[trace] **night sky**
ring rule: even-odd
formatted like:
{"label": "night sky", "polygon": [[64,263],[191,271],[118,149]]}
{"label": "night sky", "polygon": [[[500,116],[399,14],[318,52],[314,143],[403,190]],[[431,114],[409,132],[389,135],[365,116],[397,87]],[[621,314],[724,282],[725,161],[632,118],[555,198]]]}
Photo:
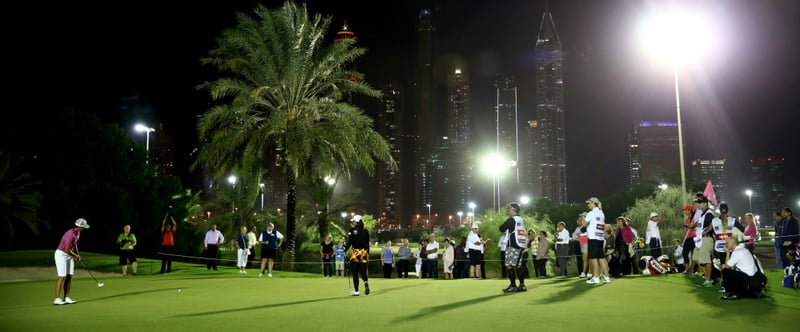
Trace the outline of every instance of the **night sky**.
{"label": "night sky", "polygon": [[[181,160],[196,144],[196,116],[208,108],[208,95],[194,87],[215,77],[213,71],[199,64],[223,29],[235,25],[234,13],[251,11],[258,1],[226,0],[177,3],[161,1],[131,1],[95,3],[60,2],[25,8],[29,24],[17,26],[7,41],[13,85],[20,88],[18,96],[35,99],[35,109],[53,113],[67,105],[94,111],[110,121],[119,121],[119,101],[124,96],[137,94],[152,104],[158,119],[176,136],[178,169],[189,164]],[[746,166],[749,159],[762,156],[786,157],[792,175],[786,188],[796,192],[798,161],[800,66],[800,2],[792,0],[687,1],[696,12],[707,12],[718,32],[709,54],[680,69],[681,103],[687,161],[697,158],[727,158],[733,169],[732,190],[743,192],[749,185]],[[578,202],[589,196],[604,196],[627,188],[627,135],[639,119],[676,121],[672,66],[653,60],[639,50],[635,32],[639,22],[659,1],[568,1],[550,1],[549,5],[565,52],[565,96],[569,200]],[[514,75],[518,81],[522,118],[534,116],[534,45],[545,1],[449,1],[435,17],[438,31],[443,35],[438,63],[464,63],[470,74],[476,140],[492,140],[493,99],[491,81],[498,72]],[[357,65],[375,88],[390,83],[406,87],[411,81],[414,61],[416,18],[422,1],[323,1],[309,1],[309,11],[334,16],[331,33],[339,29],[344,19],[359,38],[359,45],[369,50]],[[744,195],[730,198],[734,204],[747,204]],[[267,6],[278,7],[281,1],[265,1]]]}

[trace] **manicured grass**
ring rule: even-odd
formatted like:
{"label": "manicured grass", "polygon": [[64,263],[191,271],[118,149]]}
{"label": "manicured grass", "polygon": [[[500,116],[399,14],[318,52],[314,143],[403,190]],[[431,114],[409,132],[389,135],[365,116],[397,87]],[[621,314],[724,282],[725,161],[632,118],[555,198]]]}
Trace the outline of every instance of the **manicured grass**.
{"label": "manicured grass", "polygon": [[[434,328],[482,331],[496,331],[514,321],[527,326],[521,330],[552,331],[613,331],[637,329],[664,331],[683,329],[712,331],[723,330],[790,330],[800,313],[800,291],[781,287],[781,271],[769,271],[770,292],[768,298],[722,301],[716,287],[699,289],[694,286],[695,279],[684,275],[636,276],[613,280],[611,284],[592,286],[577,278],[547,278],[527,281],[528,293],[503,294],[500,290],[508,285],[508,280],[492,279],[484,280],[370,279],[371,295],[357,297],[350,297],[347,279],[323,279],[321,275],[276,271],[273,278],[257,278],[257,269],[250,269],[248,275],[240,275],[234,268],[226,267],[217,272],[209,272],[202,265],[180,263],[175,272],[165,275],[142,275],[134,277],[109,276],[99,277],[106,285],[100,289],[84,270],[77,270],[71,296],[78,304],[58,306],[52,304],[54,280],[0,283],[0,319],[3,331],[242,331],[265,330],[304,331],[315,330],[338,331],[416,331]],[[114,262],[115,256],[92,255],[92,262]]]}

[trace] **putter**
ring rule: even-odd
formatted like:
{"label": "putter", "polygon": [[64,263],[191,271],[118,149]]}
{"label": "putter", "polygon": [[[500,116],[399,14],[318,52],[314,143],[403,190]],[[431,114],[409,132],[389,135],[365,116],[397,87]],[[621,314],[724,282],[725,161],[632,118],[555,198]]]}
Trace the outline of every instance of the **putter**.
{"label": "putter", "polygon": [[78,260],[78,261],[83,268],[87,271],[97,284],[98,287],[103,287],[104,285],[104,283],[98,281],[98,280],[92,272],[92,271],[88,269],[88,267],[81,261],[83,260]]}

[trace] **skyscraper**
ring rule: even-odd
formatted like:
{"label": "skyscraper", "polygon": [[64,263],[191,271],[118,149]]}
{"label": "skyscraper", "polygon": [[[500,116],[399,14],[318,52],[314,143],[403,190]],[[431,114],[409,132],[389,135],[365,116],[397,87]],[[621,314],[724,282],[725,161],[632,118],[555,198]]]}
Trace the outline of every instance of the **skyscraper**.
{"label": "skyscraper", "polygon": [[750,161],[752,187],[753,189],[752,202],[753,212],[757,214],[768,215],[769,213],[783,208],[786,203],[784,188],[784,184],[786,180],[785,175],[784,158],[765,157],[761,157]]}
{"label": "skyscraper", "polygon": [[[714,160],[702,159],[697,159],[692,162],[692,182],[705,184],[710,180],[714,188],[715,195],[718,201],[730,201],[729,192],[728,169],[726,165],[727,163],[726,159],[718,159]],[[737,211],[744,211],[744,209],[737,209]]]}
{"label": "skyscraper", "polygon": [[567,204],[566,159],[563,84],[563,61],[562,48],[558,34],[550,12],[546,9],[540,24],[536,45],[536,118],[528,123],[531,130],[533,151],[531,155],[535,178],[533,192],[539,196],[548,199],[555,204]]}
{"label": "skyscraper", "polygon": [[[384,162],[379,162],[377,166],[378,194],[378,212],[376,216],[381,227],[385,229],[396,229],[400,227],[401,213],[399,207],[403,206],[400,194],[402,190],[401,172],[393,170]],[[391,154],[397,165],[401,167],[401,132],[400,115],[402,100],[399,89],[390,84],[383,90],[382,108],[378,118],[378,131],[388,143]]]}
{"label": "skyscraper", "polygon": [[658,181],[680,172],[680,163],[675,157],[678,153],[677,123],[673,122],[642,121],[637,124],[629,138],[630,174],[631,184],[636,184],[646,181]]}
{"label": "skyscraper", "polygon": [[455,68],[448,79],[448,136],[450,140],[450,149],[448,155],[450,186],[445,189],[451,199],[449,201],[445,211],[453,212],[464,208],[472,198],[472,179],[473,161],[470,144],[471,126],[469,113],[470,109],[469,94],[470,88],[468,74],[460,68]]}
{"label": "skyscraper", "polygon": [[498,206],[502,204],[501,200],[519,194],[521,183],[520,170],[517,166],[522,164],[520,159],[518,97],[518,91],[515,79],[509,76],[500,76],[494,81],[495,93],[495,155],[503,165],[497,165],[503,169],[496,170],[498,175],[494,181],[496,186],[493,199]]}

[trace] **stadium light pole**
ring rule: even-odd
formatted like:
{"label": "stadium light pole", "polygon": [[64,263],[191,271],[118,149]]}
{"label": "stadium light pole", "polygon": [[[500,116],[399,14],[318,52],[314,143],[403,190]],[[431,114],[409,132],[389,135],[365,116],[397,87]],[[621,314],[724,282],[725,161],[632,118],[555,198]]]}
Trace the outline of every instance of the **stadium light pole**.
{"label": "stadium light pole", "polygon": [[644,19],[640,30],[640,39],[645,50],[653,56],[659,58],[671,64],[674,78],[675,96],[675,106],[677,121],[678,140],[682,195],[682,199],[686,203],[687,197],[683,136],[682,129],[678,65],[688,62],[690,57],[702,54],[702,50],[708,47],[709,38],[708,34],[709,30],[706,24],[706,19],[698,16],[699,10],[694,10],[687,8],[673,8],[669,10],[659,10],[654,15]]}
{"label": "stadium light pole", "polygon": [[752,203],[751,198],[753,193],[752,190],[748,189],[745,192],[746,196],[747,194],[748,200],[749,209],[748,211],[752,213]]}
{"label": "stadium light pole", "polygon": [[149,139],[150,133],[155,131],[155,129],[144,125],[142,124],[135,124],[134,129],[138,132],[145,132],[146,134],[146,146],[147,158],[146,163],[149,163]]}
{"label": "stadium light pole", "polygon": [[458,211],[457,213],[459,220],[459,225],[463,224],[462,223],[462,221],[463,211]]}

